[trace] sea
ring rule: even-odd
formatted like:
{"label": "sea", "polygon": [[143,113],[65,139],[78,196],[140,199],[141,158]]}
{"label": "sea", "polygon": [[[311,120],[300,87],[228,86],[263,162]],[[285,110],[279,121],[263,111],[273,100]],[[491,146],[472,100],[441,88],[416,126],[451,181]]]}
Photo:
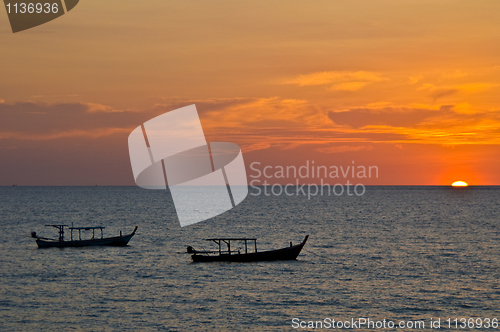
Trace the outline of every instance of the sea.
{"label": "sea", "polygon": [[[250,195],[238,206],[216,217],[190,226],[180,227],[169,191],[143,189],[136,187],[23,187],[0,187],[0,331],[311,331],[344,329],[373,331],[384,330],[437,330],[487,331],[500,329],[500,187],[367,186],[364,195],[320,196]],[[309,239],[296,261],[240,263],[192,263],[185,247],[215,250],[216,245],[203,239],[218,237],[239,237],[258,238],[258,250],[274,249],[300,243],[307,234]],[[130,233],[138,225],[137,232],[127,247],[52,248],[39,250],[30,234],[34,230],[39,236],[57,237],[57,230],[46,224],[64,224],[78,226],[105,226],[104,236]]]}

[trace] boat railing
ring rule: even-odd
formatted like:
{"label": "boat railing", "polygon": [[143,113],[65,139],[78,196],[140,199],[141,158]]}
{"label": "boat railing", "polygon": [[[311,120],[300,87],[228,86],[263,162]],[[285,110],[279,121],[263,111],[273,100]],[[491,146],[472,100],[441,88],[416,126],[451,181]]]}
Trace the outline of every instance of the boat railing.
{"label": "boat railing", "polygon": [[70,232],[70,237],[72,242],[73,240],[73,230],[78,230],[79,236],[79,240],[83,240],[81,238],[81,232],[82,230],[87,231],[92,230],[92,240],[96,239],[95,238],[95,230],[99,229],[101,234],[101,239],[103,239],[103,229],[106,228],[102,226],[86,227],[75,227],[71,226],[70,228],[69,226]]}
{"label": "boat railing", "polygon": [[186,252],[190,254],[196,254],[194,255],[201,254],[207,254],[209,255],[214,254],[212,255],[220,254],[241,254],[241,250],[232,250],[231,253],[230,253],[226,250],[221,250],[219,253],[219,250],[206,250],[202,251],[194,250]]}
{"label": "boat railing", "polygon": [[[213,242],[218,245],[218,251],[214,251],[210,253],[212,253],[221,255],[226,254],[230,255],[234,253],[241,254],[241,250],[243,250],[243,247],[236,250],[231,250],[231,241],[237,241],[244,244],[244,253],[247,254],[249,253],[249,241],[251,245],[253,241],[254,253],[257,253],[257,247],[256,238],[210,238],[204,240]],[[224,250],[223,245],[225,243],[227,250]]]}
{"label": "boat railing", "polygon": [[[62,224],[50,224],[46,226],[54,227],[58,229],[59,235],[57,240],[54,241],[65,242],[64,237],[65,227],[70,230],[70,238],[73,242],[73,231],[78,231],[78,240],[82,241],[81,232],[84,231],[88,231],[92,230],[92,236],[91,240],[97,239],[96,238],[95,230],[100,230],[100,239],[104,239],[103,232],[104,226],[95,226],[79,227],[75,227]],[[32,237],[36,237],[42,239],[53,240],[51,239],[38,237],[34,231],[34,235],[32,232]],[[134,234],[137,229],[136,226],[133,232]],[[120,238],[122,235],[120,230],[120,232]]]}

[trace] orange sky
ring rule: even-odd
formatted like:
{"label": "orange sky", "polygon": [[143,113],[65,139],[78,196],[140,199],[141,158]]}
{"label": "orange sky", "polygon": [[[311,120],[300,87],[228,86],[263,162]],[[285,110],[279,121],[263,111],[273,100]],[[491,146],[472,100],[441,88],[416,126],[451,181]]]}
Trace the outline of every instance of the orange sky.
{"label": "orange sky", "polygon": [[127,137],[131,130],[152,117],[175,108],[196,103],[208,141],[229,141],[241,145],[247,165],[256,160],[264,165],[304,165],[308,159],[319,165],[377,165],[380,177],[362,182],[368,184],[448,185],[459,179],[477,185],[500,185],[500,1],[246,1],[133,1],[129,0],[109,1],[85,0],[67,14],[49,23],[15,34],[11,32],[6,13],[0,13],[0,185],[134,185],[128,154]]}

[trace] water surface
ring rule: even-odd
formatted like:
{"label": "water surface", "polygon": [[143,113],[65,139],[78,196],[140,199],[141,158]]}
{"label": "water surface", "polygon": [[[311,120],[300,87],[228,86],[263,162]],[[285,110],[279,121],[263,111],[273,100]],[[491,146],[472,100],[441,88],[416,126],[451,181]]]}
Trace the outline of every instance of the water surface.
{"label": "water surface", "polygon": [[[208,221],[182,228],[178,224],[173,204],[167,193],[131,187],[1,187],[0,192],[0,217],[2,229],[0,236],[0,331],[72,330],[79,331],[162,331],[215,330],[292,331],[292,319],[321,320],[327,317],[342,320],[365,317],[375,320],[425,320],[427,324],[431,318],[479,317],[500,318],[500,260],[499,233],[500,191],[499,187],[471,187],[459,190],[445,187],[367,187],[365,196],[317,196],[309,200],[303,196],[250,196],[234,209]],[[193,264],[184,252],[189,244],[198,249],[211,247],[202,239],[210,237],[258,237],[259,249],[272,249],[300,242],[307,233],[311,237],[297,261],[281,262]],[[77,226],[106,226],[105,236],[129,233],[136,224],[139,230],[126,248],[97,247],[91,248],[38,249],[29,234],[34,230],[41,236],[56,235],[56,230],[43,226],[52,223],[73,224]]]}

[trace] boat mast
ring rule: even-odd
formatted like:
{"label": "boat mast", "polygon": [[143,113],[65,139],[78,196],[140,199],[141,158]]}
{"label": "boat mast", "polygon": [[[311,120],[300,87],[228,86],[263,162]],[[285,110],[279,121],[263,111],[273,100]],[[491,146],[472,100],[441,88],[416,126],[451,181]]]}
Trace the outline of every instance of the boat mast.
{"label": "boat mast", "polygon": [[59,231],[59,237],[58,241],[60,242],[64,242],[64,227],[68,225],[56,225],[50,224],[52,225],[44,225],[47,226],[51,226],[57,228]]}

